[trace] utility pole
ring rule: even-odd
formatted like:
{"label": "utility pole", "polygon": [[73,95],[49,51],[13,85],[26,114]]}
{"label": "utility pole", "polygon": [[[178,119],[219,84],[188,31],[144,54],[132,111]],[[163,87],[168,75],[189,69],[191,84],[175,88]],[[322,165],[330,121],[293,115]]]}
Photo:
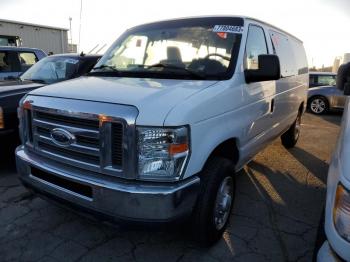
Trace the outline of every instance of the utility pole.
{"label": "utility pole", "polygon": [[81,50],[80,42],[81,38],[81,27],[82,11],[82,7],[83,1],[81,0],[80,3],[80,12],[79,27],[79,41],[78,39],[79,53]]}
{"label": "utility pole", "polygon": [[72,36],[72,17],[69,17],[69,21],[70,27],[69,32],[70,30],[70,50],[68,51],[72,52],[73,45]]}

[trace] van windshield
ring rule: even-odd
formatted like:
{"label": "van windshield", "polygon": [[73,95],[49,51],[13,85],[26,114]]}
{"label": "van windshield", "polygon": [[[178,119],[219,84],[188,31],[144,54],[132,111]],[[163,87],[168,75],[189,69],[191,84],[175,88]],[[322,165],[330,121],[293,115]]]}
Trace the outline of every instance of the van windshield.
{"label": "van windshield", "polygon": [[79,64],[79,60],[74,58],[67,57],[61,56],[51,56],[43,59],[38,62],[26,71],[20,78],[23,81],[29,80],[30,81],[34,81],[41,82],[45,84],[50,84],[62,81],[73,78],[76,73],[78,69]]}
{"label": "van windshield", "polygon": [[179,22],[162,22],[138,27],[130,30],[120,37],[101,59],[89,75],[119,76],[157,78],[188,79],[227,79],[231,77],[238,53],[243,27],[234,23],[221,25],[220,21],[216,21],[212,19],[202,22],[198,18],[186,24],[186,20]]}

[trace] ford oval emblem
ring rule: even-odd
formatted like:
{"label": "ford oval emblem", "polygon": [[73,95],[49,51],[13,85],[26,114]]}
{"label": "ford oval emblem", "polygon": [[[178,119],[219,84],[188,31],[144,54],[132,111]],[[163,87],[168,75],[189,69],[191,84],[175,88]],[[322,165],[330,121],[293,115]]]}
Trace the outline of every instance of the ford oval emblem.
{"label": "ford oval emblem", "polygon": [[61,128],[56,128],[51,131],[50,135],[53,142],[54,143],[59,146],[64,147],[66,147],[70,145],[75,142],[76,139],[74,135],[68,131]]}

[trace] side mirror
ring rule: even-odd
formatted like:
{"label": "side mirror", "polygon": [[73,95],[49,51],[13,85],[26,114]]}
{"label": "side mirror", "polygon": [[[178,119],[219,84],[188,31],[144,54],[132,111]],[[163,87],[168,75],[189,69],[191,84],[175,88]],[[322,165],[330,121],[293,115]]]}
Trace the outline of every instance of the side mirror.
{"label": "side mirror", "polygon": [[246,83],[265,81],[273,80],[277,80],[280,79],[281,75],[280,70],[280,64],[279,59],[277,55],[259,55],[258,58],[258,65],[259,69],[248,69],[244,71],[245,75]]}
{"label": "side mirror", "polygon": [[350,61],[349,63],[341,65],[338,70],[336,82],[336,87],[344,92],[344,95],[349,96],[350,94]]}

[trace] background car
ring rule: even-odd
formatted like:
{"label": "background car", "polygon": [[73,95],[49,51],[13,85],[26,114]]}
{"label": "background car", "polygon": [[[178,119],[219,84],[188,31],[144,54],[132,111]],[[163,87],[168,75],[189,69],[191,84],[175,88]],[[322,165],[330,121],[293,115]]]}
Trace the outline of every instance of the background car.
{"label": "background car", "polygon": [[17,108],[20,100],[26,93],[30,91],[46,85],[78,77],[90,71],[99,59],[102,56],[96,55],[61,54],[63,55],[55,55],[44,58],[27,71],[16,81],[5,81],[0,84],[0,137],[14,133],[17,134],[18,127]]}
{"label": "background car", "polygon": [[336,82],[336,73],[328,72],[309,72],[309,88],[311,88],[321,86],[335,86]]}
{"label": "background car", "polygon": [[335,85],[329,85],[327,86],[322,86],[310,88],[308,91],[308,108],[312,113],[317,114],[323,114],[331,110],[338,110],[343,109],[346,99],[342,91],[338,89]]}
{"label": "background car", "polygon": [[[348,160],[348,156],[350,148],[350,100],[347,100],[342,122],[341,130],[337,145],[333,155],[329,166],[327,182],[327,192],[325,213],[321,220],[316,244],[317,256],[317,261],[323,262],[324,261],[350,261],[350,163]],[[350,63],[340,66],[337,82],[338,88],[347,95],[350,95]],[[317,245],[323,243],[319,251]]]}
{"label": "background car", "polygon": [[16,79],[24,72],[30,68],[33,65],[46,56],[45,52],[39,49],[34,48],[14,47],[0,46],[0,80]]}

